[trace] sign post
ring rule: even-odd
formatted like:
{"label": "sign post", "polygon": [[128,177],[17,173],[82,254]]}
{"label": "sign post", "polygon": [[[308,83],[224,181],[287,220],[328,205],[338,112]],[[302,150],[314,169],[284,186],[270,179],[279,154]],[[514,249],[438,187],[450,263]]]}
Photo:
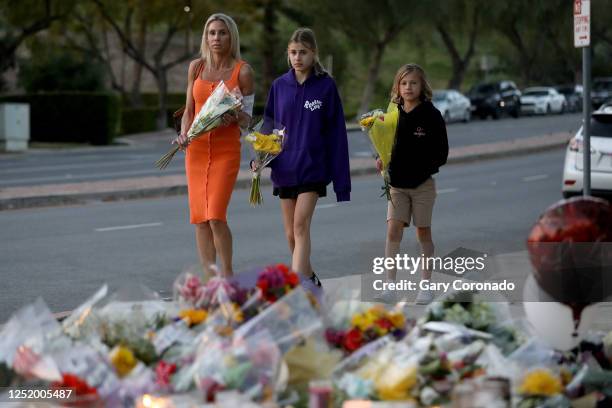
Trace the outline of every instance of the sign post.
{"label": "sign post", "polygon": [[587,196],[591,194],[591,167],[590,128],[590,122],[591,100],[590,94],[591,88],[591,78],[590,25],[590,0],[574,0],[574,7],[573,11],[574,17],[574,44],[576,48],[582,48],[583,56],[583,124],[583,195]]}

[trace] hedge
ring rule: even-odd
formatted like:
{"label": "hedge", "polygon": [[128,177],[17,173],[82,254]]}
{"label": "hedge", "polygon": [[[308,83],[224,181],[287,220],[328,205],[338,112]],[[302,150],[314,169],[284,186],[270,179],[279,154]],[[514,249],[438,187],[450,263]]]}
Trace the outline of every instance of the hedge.
{"label": "hedge", "polygon": [[6,95],[0,96],[0,102],[11,102],[28,103],[30,107],[30,136],[32,141],[90,143],[96,145],[104,145],[111,144],[119,129],[120,117],[120,99],[118,95],[112,93],[98,92],[52,92],[50,93],[43,93],[19,95]]}

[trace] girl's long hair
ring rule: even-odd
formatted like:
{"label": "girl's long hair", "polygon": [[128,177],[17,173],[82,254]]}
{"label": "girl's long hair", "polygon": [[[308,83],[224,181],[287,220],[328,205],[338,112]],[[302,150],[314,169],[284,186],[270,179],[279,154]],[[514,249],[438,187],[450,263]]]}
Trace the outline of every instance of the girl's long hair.
{"label": "girl's long hair", "polygon": [[[303,45],[310,50],[314,52],[314,62],[313,67],[315,75],[329,74],[324,68],[320,62],[319,58],[318,49],[316,38],[315,34],[313,30],[309,28],[297,28],[291,36],[288,44],[295,43],[299,43]],[[288,55],[287,60],[289,67],[291,67],[291,63]]]}
{"label": "girl's long hair", "polygon": [[423,101],[428,101],[432,99],[432,89],[428,81],[424,70],[418,65],[413,63],[409,63],[399,68],[395,76],[390,94],[392,103],[403,104],[403,99],[399,92],[399,85],[402,79],[408,74],[413,72],[417,72],[421,80],[421,93],[418,97]]}
{"label": "girl's long hair", "polygon": [[205,69],[210,69],[210,64],[205,63],[212,61],[212,52],[207,43],[207,33],[210,24],[215,21],[221,21],[227,26],[230,37],[230,53],[233,58],[237,60],[241,59],[239,34],[237,26],[234,20],[230,17],[222,13],[215,13],[210,16],[205,23],[201,44],[201,58],[205,65]]}

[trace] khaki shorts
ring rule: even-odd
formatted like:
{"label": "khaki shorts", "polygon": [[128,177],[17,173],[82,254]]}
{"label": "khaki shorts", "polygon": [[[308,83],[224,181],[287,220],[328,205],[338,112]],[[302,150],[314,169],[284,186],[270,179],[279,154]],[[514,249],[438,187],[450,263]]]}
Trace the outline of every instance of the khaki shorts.
{"label": "khaki shorts", "polygon": [[391,187],[391,200],[388,204],[387,221],[392,219],[403,221],[405,226],[409,226],[412,218],[414,227],[431,227],[432,214],[436,196],[436,187],[435,180],[431,177],[416,188],[397,188]]}

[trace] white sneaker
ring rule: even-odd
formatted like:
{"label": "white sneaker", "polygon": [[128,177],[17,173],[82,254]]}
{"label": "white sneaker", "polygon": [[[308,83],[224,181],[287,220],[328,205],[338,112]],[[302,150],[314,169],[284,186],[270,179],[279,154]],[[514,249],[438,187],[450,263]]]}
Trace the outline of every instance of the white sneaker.
{"label": "white sneaker", "polygon": [[434,298],[434,293],[430,290],[419,290],[419,291],[415,300],[415,303],[419,305],[427,305],[432,302]]}

